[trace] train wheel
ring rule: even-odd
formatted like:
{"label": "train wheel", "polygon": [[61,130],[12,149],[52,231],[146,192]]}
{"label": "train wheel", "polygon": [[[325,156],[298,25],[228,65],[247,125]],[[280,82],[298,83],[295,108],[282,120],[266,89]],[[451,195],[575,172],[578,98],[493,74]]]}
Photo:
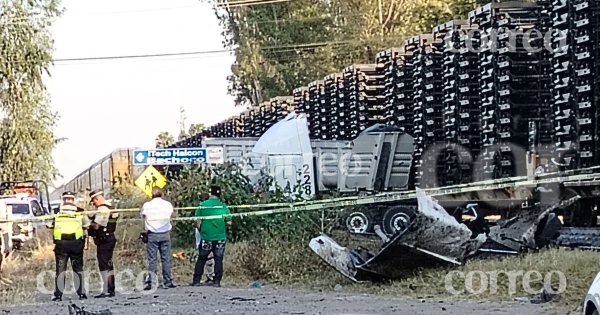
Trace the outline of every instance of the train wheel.
{"label": "train wheel", "polygon": [[383,229],[386,234],[393,235],[405,231],[416,217],[416,210],[414,207],[404,206],[395,206],[386,211],[383,218]]}
{"label": "train wheel", "polygon": [[364,213],[360,212],[353,212],[355,213],[350,214],[346,221],[346,225],[350,233],[358,234],[362,234],[367,232],[369,228],[369,221],[367,217]]}

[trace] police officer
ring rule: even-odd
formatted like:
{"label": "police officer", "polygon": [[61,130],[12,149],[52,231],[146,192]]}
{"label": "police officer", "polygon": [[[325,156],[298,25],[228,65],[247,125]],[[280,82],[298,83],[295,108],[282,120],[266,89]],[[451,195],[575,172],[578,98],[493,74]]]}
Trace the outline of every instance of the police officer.
{"label": "police officer", "polygon": [[85,244],[84,237],[84,229],[88,228],[90,224],[89,220],[85,215],[78,213],[82,210],[74,204],[75,200],[74,193],[67,191],[62,196],[64,203],[60,206],[59,211],[52,222],[46,226],[53,229],[53,237],[55,245],[54,249],[56,265],[55,288],[54,296],[52,301],[61,301],[65,284],[65,274],[67,267],[68,260],[71,260],[72,269],[75,274],[74,281],[74,285],[77,289],[77,294],[81,300],[87,299],[85,292],[83,271],[84,257],[84,248]]}
{"label": "police officer", "polygon": [[105,200],[104,193],[100,190],[94,190],[89,195],[92,203],[99,212],[95,214],[91,217],[92,222],[90,226],[90,236],[94,237],[94,242],[97,248],[97,257],[99,269],[103,280],[103,288],[101,293],[94,298],[98,298],[115,297],[115,286],[113,262],[113,254],[116,243],[115,232],[117,225],[118,213],[110,211],[115,208],[109,202]]}

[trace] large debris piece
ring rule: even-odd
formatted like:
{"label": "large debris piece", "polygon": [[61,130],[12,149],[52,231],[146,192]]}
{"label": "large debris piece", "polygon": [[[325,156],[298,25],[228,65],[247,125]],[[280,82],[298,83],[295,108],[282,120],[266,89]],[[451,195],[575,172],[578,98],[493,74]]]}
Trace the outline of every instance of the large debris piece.
{"label": "large debris piece", "polygon": [[[418,189],[417,193],[418,207],[409,222],[403,221],[404,225],[398,224],[397,220],[390,220],[398,231],[391,237],[378,233],[384,242],[380,251],[374,254],[358,250],[352,250],[342,246],[329,237],[324,235],[311,239],[310,248],[326,262],[351,280],[358,282],[383,278],[397,278],[412,270],[443,265],[460,265],[468,258],[490,253],[497,254],[517,254],[528,249],[536,249],[547,245],[556,238],[561,228],[561,223],[555,215],[557,210],[570,206],[581,197],[577,196],[548,207],[536,206],[524,211],[517,216],[491,228],[488,235],[483,232],[476,234],[464,224],[459,222],[430,197]],[[406,206],[398,206],[398,213],[407,214]]]}
{"label": "large debris piece", "polygon": [[379,278],[397,278],[408,270],[424,267],[431,267],[441,265],[458,265],[477,250],[486,240],[485,234],[472,237],[472,233],[464,224],[460,224],[430,197],[419,191],[418,198],[418,210],[415,216],[406,229],[399,231],[391,238],[386,240],[381,250],[375,255],[365,255],[339,245],[332,239],[326,236],[320,236],[310,241],[310,248],[325,261],[351,280],[359,282]]}
{"label": "large debris piece", "polygon": [[580,196],[576,196],[549,207],[536,206],[531,209],[525,209],[518,215],[491,228],[488,238],[489,242],[493,242],[504,246],[518,252],[524,249],[535,249],[548,245],[551,240],[557,236],[562,226],[555,214],[557,210],[566,208],[572,205],[580,199]]}

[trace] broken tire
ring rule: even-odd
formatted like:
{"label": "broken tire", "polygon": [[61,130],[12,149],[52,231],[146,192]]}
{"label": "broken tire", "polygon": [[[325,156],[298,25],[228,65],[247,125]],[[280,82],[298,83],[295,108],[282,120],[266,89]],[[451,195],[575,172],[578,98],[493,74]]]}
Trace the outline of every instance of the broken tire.
{"label": "broken tire", "polygon": [[409,227],[411,222],[415,219],[417,214],[417,210],[413,207],[407,206],[396,206],[391,208],[386,211],[383,217],[383,230],[386,234],[390,235],[394,235],[401,232],[405,231]]}
{"label": "broken tire", "polygon": [[365,214],[361,212],[354,212],[348,216],[346,222],[346,226],[349,232],[355,234],[362,234],[366,233],[369,229],[369,224],[370,224],[369,220]]}

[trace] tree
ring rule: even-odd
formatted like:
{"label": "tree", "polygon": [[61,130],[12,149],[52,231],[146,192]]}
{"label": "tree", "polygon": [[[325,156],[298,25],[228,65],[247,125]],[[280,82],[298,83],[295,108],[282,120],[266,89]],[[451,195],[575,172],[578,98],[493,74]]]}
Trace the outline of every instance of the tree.
{"label": "tree", "polygon": [[290,95],[293,89],[336,72],[353,63],[372,63],[376,53],[386,48],[400,46],[406,38],[424,32],[431,32],[431,28],[453,18],[466,17],[467,12],[475,8],[476,0],[296,0],[266,5],[240,6],[229,8],[219,6],[214,9],[223,28],[224,46],[234,50],[236,59],[232,67],[232,74],[229,78],[229,93],[237,98],[235,103],[257,105],[270,97]]}
{"label": "tree", "polygon": [[59,115],[50,109],[48,96],[42,79],[52,61],[53,44],[49,29],[54,21],[61,13],[59,1],[52,0],[22,1],[0,0],[0,169],[0,180],[39,179],[50,181],[58,177],[58,172],[54,165],[51,155],[55,146],[60,140],[55,137],[53,130]]}
{"label": "tree", "polygon": [[206,129],[205,125],[202,123],[196,123],[190,125],[188,133],[190,136],[194,136],[201,133],[202,132]]}
{"label": "tree", "polygon": [[157,150],[158,149],[165,148],[174,144],[175,140],[173,136],[168,132],[162,132],[156,137],[155,141]]}

